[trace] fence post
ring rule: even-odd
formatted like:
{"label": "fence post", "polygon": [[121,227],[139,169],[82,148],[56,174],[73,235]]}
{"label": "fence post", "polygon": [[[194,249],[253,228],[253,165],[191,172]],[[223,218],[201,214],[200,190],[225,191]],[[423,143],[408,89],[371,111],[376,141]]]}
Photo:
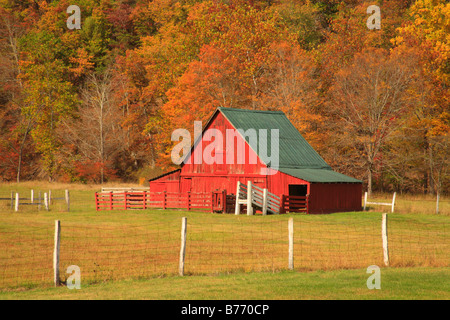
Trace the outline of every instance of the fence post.
{"label": "fence post", "polygon": [[44,193],[44,205],[47,211],[49,211],[49,207],[48,194],[46,193]]}
{"label": "fence post", "polygon": [[394,210],[395,200],[396,196],[396,192],[395,191],[393,195],[392,206],[391,211],[393,214]]}
{"label": "fence post", "polygon": [[164,191],[163,194],[163,209],[166,209],[166,204],[167,206],[166,201],[166,191]]}
{"label": "fence post", "polygon": [[67,212],[71,211],[70,210],[70,199],[69,190],[66,189],[65,192],[65,199],[67,206]]}
{"label": "fence post", "polygon": [[109,210],[113,210],[113,200],[112,202],[113,198],[112,195],[112,191],[110,191],[109,194]]}
{"label": "fence post", "polygon": [[225,190],[227,189],[223,190],[222,201],[223,201],[222,208],[222,212],[225,213],[226,213],[227,207],[227,190]]}
{"label": "fence post", "polygon": [[386,266],[389,266],[389,258],[388,243],[388,239],[387,220],[387,215],[388,214],[384,213],[382,215],[382,238],[383,252],[384,262]]}
{"label": "fence post", "polygon": [[267,215],[268,196],[268,190],[269,189],[265,188],[263,190],[263,198],[262,213],[263,215]]}
{"label": "fence post", "polygon": [[34,191],[35,190],[31,189],[31,195],[30,199],[32,204],[34,203]]}
{"label": "fence post", "polygon": [[235,208],[235,215],[240,215],[240,207],[239,200],[240,190],[240,186],[241,182],[239,180],[237,183],[236,197]]}
{"label": "fence post", "polygon": [[247,183],[247,215],[253,215],[252,198],[252,182],[249,180]]}
{"label": "fence post", "polygon": [[180,254],[179,261],[179,274],[180,276],[184,276],[184,265],[185,259],[186,245],[187,225],[187,219],[188,218],[184,217],[182,219],[181,238]]}
{"label": "fence post", "polygon": [[144,191],[143,194],[143,207],[144,211],[146,209],[147,199],[147,191]]}
{"label": "fence post", "polygon": [[190,198],[190,191],[188,191],[187,194],[187,210],[190,211],[190,201],[191,203]]}
{"label": "fence post", "polygon": [[285,206],[285,204],[286,198],[284,194],[283,193],[280,197],[280,213],[286,213]]}
{"label": "fence post", "polygon": [[60,222],[59,220],[55,220],[55,224],[54,245],[53,261],[54,277],[54,283],[55,287],[59,285],[60,284],[59,273],[60,250],[60,233],[61,231],[60,226]]}
{"label": "fence post", "polygon": [[294,268],[294,231],[293,218],[289,218],[288,224],[289,242],[289,270],[293,270]]}
{"label": "fence post", "polygon": [[364,200],[364,204],[363,211],[367,210],[366,209],[367,196],[367,192],[365,192]]}
{"label": "fence post", "polygon": [[309,194],[307,194],[306,197],[306,214],[309,214]]}
{"label": "fence post", "polygon": [[19,202],[20,198],[19,197],[19,193],[16,193],[15,196],[15,211],[17,212],[19,209]]}

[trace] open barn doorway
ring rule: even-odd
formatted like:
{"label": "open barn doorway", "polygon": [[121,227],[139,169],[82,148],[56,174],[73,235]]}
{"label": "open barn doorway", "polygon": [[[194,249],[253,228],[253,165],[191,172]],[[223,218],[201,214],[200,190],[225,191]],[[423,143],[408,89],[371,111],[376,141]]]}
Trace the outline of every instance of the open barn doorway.
{"label": "open barn doorway", "polygon": [[289,196],[306,196],[307,192],[307,185],[289,185]]}
{"label": "open barn doorway", "polygon": [[[306,201],[307,189],[307,185],[295,185],[291,184],[287,187],[289,187],[289,212],[297,212],[300,210],[306,209]],[[306,197],[301,199],[295,197]]]}

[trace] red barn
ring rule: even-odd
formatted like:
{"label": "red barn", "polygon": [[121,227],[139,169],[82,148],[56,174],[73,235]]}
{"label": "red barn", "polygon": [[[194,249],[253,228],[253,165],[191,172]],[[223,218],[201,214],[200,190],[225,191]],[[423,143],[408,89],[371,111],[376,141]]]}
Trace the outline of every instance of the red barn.
{"label": "red barn", "polygon": [[[150,192],[154,192],[201,193],[226,190],[227,194],[236,194],[237,180],[245,184],[249,181],[262,188],[285,199],[291,196],[307,196],[308,206],[308,213],[325,213],[361,210],[362,181],[335,172],[308,143],[281,111],[262,111],[226,108],[218,108],[204,127],[201,135],[191,149],[180,169],[172,171],[150,180]],[[206,160],[196,164],[195,157],[204,153],[206,148],[210,148],[205,153],[224,160],[208,164]],[[205,134],[210,129],[217,129],[222,135],[224,139],[212,139],[209,135],[205,140]],[[258,144],[251,140],[251,133],[256,134]],[[277,148],[271,153],[271,148],[276,142]],[[240,162],[238,154],[246,156]],[[215,142],[215,148],[211,148],[211,140]],[[226,136],[233,132],[232,140]],[[278,130],[278,139],[274,135]]]}

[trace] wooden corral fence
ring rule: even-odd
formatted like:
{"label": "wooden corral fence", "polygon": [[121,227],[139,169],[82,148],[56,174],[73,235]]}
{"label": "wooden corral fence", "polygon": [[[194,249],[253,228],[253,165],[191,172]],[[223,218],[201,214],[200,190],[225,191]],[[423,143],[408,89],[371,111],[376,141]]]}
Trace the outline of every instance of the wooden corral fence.
{"label": "wooden corral fence", "polygon": [[188,192],[184,193],[168,192],[130,191],[116,192],[111,191],[107,192],[99,192],[95,193],[96,211],[107,210],[121,210],[140,209],[157,208],[168,209],[173,208],[175,209],[180,208],[189,210],[194,209],[198,210],[223,211],[225,212],[227,208],[227,196],[226,191],[214,191],[210,193],[194,193]]}
{"label": "wooden corral fence", "polygon": [[127,192],[140,191],[149,191],[149,188],[143,187],[138,187],[122,188],[106,187],[102,187],[101,192],[114,192],[119,193],[127,191]]}
{"label": "wooden corral fence", "polygon": [[281,204],[282,202],[281,209],[282,213],[289,212],[302,212],[309,213],[309,196],[308,194],[305,196],[300,196],[284,195],[283,194]]}
{"label": "wooden corral fence", "polygon": [[261,188],[255,185],[249,180],[246,185],[238,181],[237,186],[236,192],[235,207],[235,214],[239,215],[241,211],[241,205],[246,205],[247,209],[247,215],[253,215],[253,209],[260,209],[265,216],[267,213],[278,214],[280,213],[281,203],[280,197],[276,196],[275,194],[271,193],[266,189]]}
{"label": "wooden corral fence", "polygon": [[369,193],[365,192],[364,199],[364,204],[363,211],[367,210],[366,209],[367,204],[381,205],[386,206],[390,206],[391,208],[391,213],[395,212],[394,211],[395,202],[396,196],[396,192],[393,193],[393,195],[392,202],[390,203],[376,202],[372,202],[368,201],[367,196],[368,198],[368,194]]}
{"label": "wooden corral fence", "polygon": [[[142,191],[120,188],[105,188],[100,192],[95,192],[95,205],[97,211],[110,210],[126,210],[156,208],[169,209],[204,210],[208,210],[212,212],[219,212],[240,214],[241,210],[241,206],[245,206],[249,215],[253,214],[253,210],[260,210],[263,214],[276,214],[290,212],[304,212],[308,213],[308,194],[306,197],[294,196],[278,196],[263,189],[255,185],[248,181],[247,185],[239,182],[237,190],[238,198],[233,194],[227,194],[226,190],[204,193],[184,192],[186,193],[174,192],[151,192],[146,190]],[[248,211],[249,205],[251,209],[250,214]],[[248,192],[250,185],[250,195]]]}

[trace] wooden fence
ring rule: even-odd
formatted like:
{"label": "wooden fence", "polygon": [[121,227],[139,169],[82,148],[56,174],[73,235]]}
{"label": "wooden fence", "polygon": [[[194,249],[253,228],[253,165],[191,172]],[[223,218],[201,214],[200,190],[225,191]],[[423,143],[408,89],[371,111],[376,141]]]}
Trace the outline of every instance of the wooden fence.
{"label": "wooden fence", "polygon": [[30,196],[29,198],[22,196],[17,192],[11,191],[11,196],[8,198],[0,198],[0,200],[6,200],[10,202],[10,208],[15,211],[19,211],[19,207],[24,206],[37,206],[39,211],[43,204],[45,208],[48,212],[53,201],[60,200],[64,200],[67,207],[67,211],[70,211],[70,199],[69,190],[65,190],[65,193],[63,197],[53,197],[50,189],[48,193],[44,193],[41,197],[41,191],[38,192],[37,197],[35,194],[33,188],[30,192]]}
{"label": "wooden fence", "polygon": [[280,197],[276,196],[275,194],[271,193],[266,189],[261,188],[255,185],[249,180],[246,185],[238,181],[237,184],[235,204],[235,214],[238,215],[240,214],[240,205],[246,205],[247,211],[247,215],[253,215],[253,210],[257,209],[261,210],[262,214],[266,215],[267,213],[278,214],[280,213],[281,203]]}
{"label": "wooden fence", "polygon": [[126,191],[122,192],[111,192],[101,192],[95,193],[96,210],[129,210],[136,209],[159,208],[165,209],[176,208],[181,208],[189,210],[194,209],[199,210],[222,211],[226,211],[227,198],[226,191],[217,191],[209,193],[193,193],[189,192],[185,193],[137,191],[130,192]]}
{"label": "wooden fence", "polygon": [[[108,210],[126,210],[156,208],[169,209],[206,210],[213,212],[236,213],[236,195],[232,194],[227,194],[227,190],[204,193],[185,192],[187,193],[167,192],[133,191],[124,191],[112,190],[108,192],[99,192],[95,193],[95,203],[97,211]],[[264,197],[266,197],[266,212],[274,214],[292,212],[303,212],[308,213],[308,196],[304,197],[298,196],[287,196],[283,195],[280,197],[256,186],[252,184],[251,189],[251,198],[252,208],[260,210],[264,213]],[[243,204],[247,206],[247,198],[248,186],[244,184],[240,184],[240,202],[239,206]]]}
{"label": "wooden fence", "polygon": [[281,203],[282,203],[281,207],[281,211],[284,213],[289,212],[302,212],[309,213],[309,195],[303,196],[296,196],[284,195],[283,194]]}

